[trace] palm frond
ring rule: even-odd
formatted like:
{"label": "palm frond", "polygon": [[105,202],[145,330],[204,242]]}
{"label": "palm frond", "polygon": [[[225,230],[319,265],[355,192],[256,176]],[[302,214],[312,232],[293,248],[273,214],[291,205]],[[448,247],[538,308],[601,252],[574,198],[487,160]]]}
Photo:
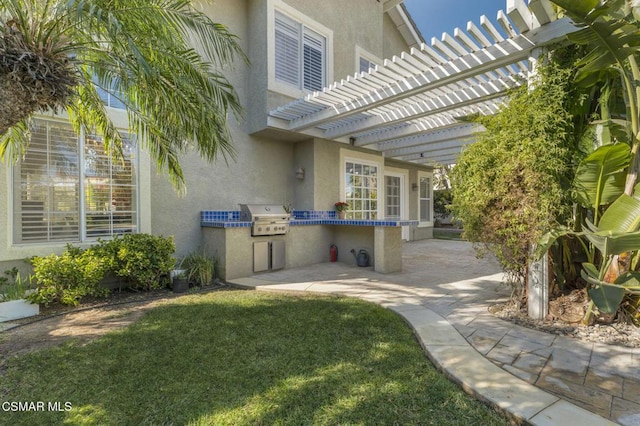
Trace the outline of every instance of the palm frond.
{"label": "palm frond", "polygon": [[[76,79],[75,91],[62,102],[67,107],[74,127],[94,131],[102,137],[109,151],[118,154],[122,140],[98,96],[97,89],[103,89],[120,99],[127,109],[129,121],[129,131],[137,134],[160,168],[168,171],[171,180],[177,188],[183,189],[184,177],[179,162],[180,155],[189,149],[195,149],[205,160],[214,161],[220,156],[227,160],[235,155],[226,121],[228,112],[241,118],[242,110],[235,90],[219,69],[228,69],[237,58],[247,61],[237,38],[225,27],[194,8],[191,0],[6,0],[0,8],[0,14],[6,23],[11,19],[18,21],[25,38],[38,40],[68,58]],[[39,109],[60,105],[47,103]],[[17,116],[29,116],[35,111],[21,113]]]}

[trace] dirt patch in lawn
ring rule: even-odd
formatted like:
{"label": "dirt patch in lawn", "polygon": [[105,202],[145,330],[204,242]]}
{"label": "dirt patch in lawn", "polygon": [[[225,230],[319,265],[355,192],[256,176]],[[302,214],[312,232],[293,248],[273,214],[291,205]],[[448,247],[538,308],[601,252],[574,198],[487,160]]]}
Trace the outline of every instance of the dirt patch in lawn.
{"label": "dirt patch in lawn", "polygon": [[[41,349],[60,345],[71,339],[75,339],[84,344],[109,332],[124,328],[139,320],[146,311],[171,298],[178,297],[170,292],[160,291],[161,292],[112,295],[108,300],[88,301],[76,308],[59,305],[51,307],[44,307],[38,317],[21,320],[5,324],[18,326],[4,331],[0,333],[0,375],[4,369],[4,364],[9,357],[13,357]],[[201,291],[206,292],[229,288],[222,286],[217,286]]]}

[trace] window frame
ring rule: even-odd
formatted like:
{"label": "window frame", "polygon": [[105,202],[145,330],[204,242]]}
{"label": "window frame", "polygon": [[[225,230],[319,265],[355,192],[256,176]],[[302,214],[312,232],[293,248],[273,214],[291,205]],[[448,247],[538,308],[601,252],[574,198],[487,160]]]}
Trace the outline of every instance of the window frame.
{"label": "window frame", "polygon": [[[418,188],[417,195],[417,207],[419,224],[417,225],[420,227],[429,227],[433,226],[434,215],[433,208],[433,173],[422,172],[418,172],[417,181]],[[429,220],[422,220],[422,210],[421,205],[423,200],[427,200],[429,203]],[[422,197],[422,193],[421,195],[422,188],[421,184],[423,179],[429,179],[428,197]]]}
{"label": "window frame", "polygon": [[[384,170],[383,165],[379,162],[361,158],[344,156],[341,162],[341,200],[348,202],[347,193],[347,182],[346,177],[347,173],[346,168],[348,163],[357,164],[363,166],[376,167],[376,173],[377,179],[375,188],[377,196],[376,200],[376,210],[369,209],[365,210],[361,208],[356,211],[362,212],[375,212],[375,218],[355,218],[354,215],[356,210],[353,210],[351,204],[347,214],[347,218],[353,220],[369,220],[380,219],[383,217],[385,200],[384,181]],[[372,202],[372,198],[368,198],[369,202]]]}
{"label": "window frame", "polygon": [[383,62],[380,58],[375,55],[371,54],[370,52],[356,44],[355,53],[355,63],[354,67],[356,73],[359,74],[364,71],[361,71],[360,62],[363,59],[367,61],[372,65],[379,65]]}
{"label": "window frame", "polygon": [[[16,164],[12,164],[9,168],[10,182],[9,207],[11,238],[12,245],[18,247],[40,245],[56,245],[60,244],[93,242],[100,238],[110,238],[121,233],[113,231],[112,226],[109,226],[110,234],[87,236],[87,201],[85,197],[87,184],[87,174],[84,165],[85,160],[86,136],[83,129],[79,134],[75,133],[78,165],[77,166],[78,171],[77,180],[78,189],[77,196],[78,200],[77,213],[78,217],[77,232],[77,237],[70,238],[52,239],[48,230],[44,239],[25,240],[21,236],[18,242],[18,236],[22,234],[22,229],[18,229],[22,219],[17,219],[17,215],[24,215],[22,207],[18,213],[16,203],[21,200],[21,179],[16,174]],[[140,148],[139,143],[133,142],[132,165],[134,170],[131,176],[132,184],[131,217],[132,234],[141,232],[141,214],[140,209],[141,201]],[[37,120],[47,127],[45,131],[48,135],[50,126],[59,126],[64,129],[73,130],[68,120],[45,117],[38,117]],[[109,157],[109,184],[110,190],[114,188],[113,175],[113,163]],[[47,156],[52,155],[47,135]],[[48,215],[50,211],[50,206],[43,212]],[[125,135],[127,130],[119,129]],[[129,138],[135,141],[135,137]]]}
{"label": "window frame", "polygon": [[[323,87],[325,87],[333,81],[333,31],[286,4],[281,0],[268,0],[268,14],[267,35],[268,49],[267,53],[268,71],[268,90],[276,92],[296,98],[315,91],[304,89],[304,75],[302,71],[304,64],[302,57],[304,50],[304,46],[302,42],[304,38],[304,27],[323,37],[325,41],[324,52]],[[300,58],[298,64],[300,71],[298,77],[298,84],[296,85],[282,81],[276,78],[275,31],[277,13],[282,15],[286,18],[296,22],[303,28],[300,39]]]}

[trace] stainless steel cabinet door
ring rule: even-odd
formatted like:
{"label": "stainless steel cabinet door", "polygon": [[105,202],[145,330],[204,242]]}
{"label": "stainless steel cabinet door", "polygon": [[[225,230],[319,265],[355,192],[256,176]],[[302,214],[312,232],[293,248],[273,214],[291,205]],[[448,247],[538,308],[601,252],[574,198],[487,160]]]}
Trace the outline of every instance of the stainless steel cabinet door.
{"label": "stainless steel cabinet door", "polygon": [[271,242],[271,269],[280,269],[284,268],[286,264],[285,247],[285,241],[277,240]]}
{"label": "stainless steel cabinet door", "polygon": [[265,271],[270,269],[269,264],[269,242],[265,241],[263,242],[254,242],[253,247],[253,271],[258,272]]}

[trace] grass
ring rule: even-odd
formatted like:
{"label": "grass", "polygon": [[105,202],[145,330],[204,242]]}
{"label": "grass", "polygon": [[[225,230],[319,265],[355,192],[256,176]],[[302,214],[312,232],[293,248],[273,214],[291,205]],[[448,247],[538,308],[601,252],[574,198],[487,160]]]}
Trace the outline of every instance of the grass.
{"label": "grass", "polygon": [[180,297],[150,311],[141,320],[126,329],[111,333],[83,346],[76,342],[9,360],[7,369],[0,378],[0,401],[35,401],[71,403],[71,411],[2,412],[2,423],[16,425],[59,424],[179,425],[356,424],[487,425],[508,423],[505,418],[471,397],[446,379],[429,363],[409,328],[397,315],[380,307],[354,299],[230,291]]}
{"label": "grass", "polygon": [[453,230],[444,229],[438,228],[433,228],[433,238],[438,239],[447,240],[464,241],[461,237],[462,229],[458,232],[453,232]]}

